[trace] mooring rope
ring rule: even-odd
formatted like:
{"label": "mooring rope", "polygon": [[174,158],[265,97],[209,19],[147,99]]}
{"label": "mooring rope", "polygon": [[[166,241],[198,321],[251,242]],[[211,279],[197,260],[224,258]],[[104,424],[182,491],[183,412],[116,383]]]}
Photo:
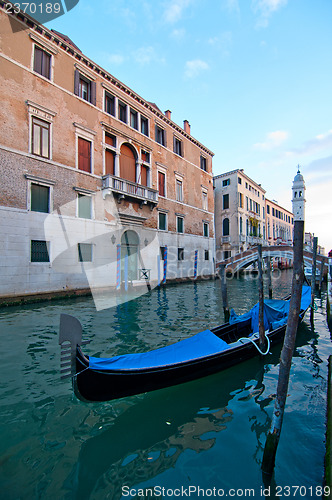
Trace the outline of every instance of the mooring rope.
{"label": "mooring rope", "polygon": [[262,351],[253,339],[248,337],[244,337],[239,339],[239,341],[246,340],[248,340],[253,343],[253,344],[259,352],[260,354],[264,356],[268,354],[270,349],[270,340],[268,336],[266,335],[266,331],[265,333],[265,337],[267,340],[268,345],[267,348],[266,352],[262,352]]}

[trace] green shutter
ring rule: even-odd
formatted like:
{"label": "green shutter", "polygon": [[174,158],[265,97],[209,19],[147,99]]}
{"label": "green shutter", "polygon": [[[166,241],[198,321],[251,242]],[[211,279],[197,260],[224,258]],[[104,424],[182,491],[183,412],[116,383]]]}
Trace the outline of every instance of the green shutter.
{"label": "green shutter", "polygon": [[49,212],[49,187],[36,184],[31,184],[31,211],[47,213]]}
{"label": "green shutter", "polygon": [[91,198],[92,197],[79,194],[78,197],[78,217],[87,219],[91,219]]}

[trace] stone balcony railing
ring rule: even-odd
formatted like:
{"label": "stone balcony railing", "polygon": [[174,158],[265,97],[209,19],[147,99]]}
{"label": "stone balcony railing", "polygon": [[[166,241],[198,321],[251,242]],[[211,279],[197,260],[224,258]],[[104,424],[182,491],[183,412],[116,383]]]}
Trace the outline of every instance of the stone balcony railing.
{"label": "stone balcony railing", "polygon": [[146,186],[141,185],[109,174],[102,177],[102,188],[104,195],[108,194],[107,191],[116,195],[120,204],[122,198],[130,198],[138,201],[141,205],[146,204],[150,204],[152,208],[158,204],[158,191]]}

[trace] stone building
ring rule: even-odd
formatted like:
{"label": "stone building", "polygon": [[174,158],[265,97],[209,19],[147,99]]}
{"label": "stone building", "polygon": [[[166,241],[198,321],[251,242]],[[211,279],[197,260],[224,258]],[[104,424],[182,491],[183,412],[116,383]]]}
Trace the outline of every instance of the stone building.
{"label": "stone building", "polygon": [[84,55],[68,37],[40,25],[26,14],[7,15],[4,2],[0,1],[1,59],[0,82],[2,101],[0,112],[0,224],[1,228],[0,297],[120,286],[123,281],[136,285],[147,279],[151,282],[214,275],[214,207],[212,165],[213,153],[193,137],[187,119],[182,128],[171,120],[171,111],[163,112]]}
{"label": "stone building", "polygon": [[282,207],[274,200],[270,200],[266,198],[266,221],[267,239],[269,245],[293,245],[293,228],[294,222],[293,217],[293,213],[287,210]]}
{"label": "stone building", "polygon": [[214,177],[215,211],[216,253],[216,258],[217,262],[233,256],[238,253],[242,252],[259,243],[266,245],[265,196],[265,191],[260,184],[258,184],[246,175],[242,169],[237,169]]}

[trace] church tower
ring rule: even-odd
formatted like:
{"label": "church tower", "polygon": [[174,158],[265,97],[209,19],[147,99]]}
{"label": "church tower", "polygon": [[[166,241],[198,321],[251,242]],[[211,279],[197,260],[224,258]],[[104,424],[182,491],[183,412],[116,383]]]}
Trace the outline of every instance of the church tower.
{"label": "church tower", "polygon": [[305,201],[306,203],[305,196],[305,184],[304,179],[302,175],[298,165],[298,171],[294,179],[292,188],[293,194],[292,202],[294,218],[294,222],[297,221],[305,221]]}

